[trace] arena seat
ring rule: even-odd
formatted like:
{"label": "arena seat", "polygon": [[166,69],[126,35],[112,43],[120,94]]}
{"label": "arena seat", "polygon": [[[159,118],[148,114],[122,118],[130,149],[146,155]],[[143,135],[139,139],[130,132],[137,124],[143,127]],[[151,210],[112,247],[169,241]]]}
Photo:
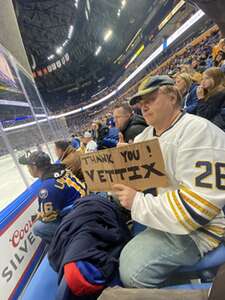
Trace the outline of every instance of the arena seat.
{"label": "arena seat", "polygon": [[[58,277],[56,272],[50,266],[46,255],[37,270],[24,293],[22,300],[37,300],[41,299],[56,300],[54,299],[60,300],[69,299],[69,291],[67,286],[63,280],[58,287]],[[198,273],[203,271],[210,270],[216,268],[225,263],[225,245],[221,244],[217,249],[213,251],[208,254],[203,258],[195,265],[190,267],[183,267],[179,269],[178,274],[183,274],[188,275],[188,279],[190,273],[190,279],[192,279],[193,273]],[[200,283],[198,284],[193,284],[175,285],[163,288],[166,290],[184,290],[188,291],[195,290],[207,290],[211,287],[211,283]],[[144,289],[140,289],[140,293],[141,291]]]}
{"label": "arena seat", "polygon": [[181,267],[178,271],[177,275],[178,274],[182,274],[187,279],[191,280],[195,278],[199,278],[200,280],[199,284],[194,284],[174,285],[166,288],[173,289],[187,289],[185,290],[191,289],[189,290],[196,289],[207,289],[211,287],[211,283],[201,283],[201,279],[203,279],[208,282],[212,281],[215,275],[215,270],[217,271],[218,268],[225,263],[225,245],[221,244],[218,248],[213,251],[212,251],[202,258],[199,262],[192,266]]}
{"label": "arena seat", "polygon": [[[70,291],[63,277],[59,285],[58,282],[58,274],[50,267],[48,259],[46,255],[39,266],[36,272],[29,283],[24,293],[21,298],[23,300],[41,300],[39,299],[47,300],[45,299],[52,300],[71,300],[75,298]],[[80,296],[75,299],[84,300],[92,300],[97,298],[94,296]]]}
{"label": "arena seat", "polygon": [[223,244],[222,243],[219,247],[209,253],[205,256],[197,263],[193,266],[183,267],[179,269],[179,273],[188,273],[199,272],[216,268],[225,263],[225,245]]}
{"label": "arena seat", "polygon": [[[60,300],[69,299],[69,292],[68,288],[63,280],[58,287],[58,277],[57,273],[53,270],[49,264],[48,259],[46,255],[39,266],[36,272],[31,280],[22,297],[23,300],[37,300],[41,299],[56,300],[54,299]],[[224,262],[221,261],[225,261],[225,246],[221,245],[218,249],[209,254],[193,267],[182,268],[178,271],[181,273],[185,273],[202,270],[218,266]],[[185,290],[196,290],[209,289],[212,284],[187,284],[183,285],[179,285],[167,287],[164,289]]]}
{"label": "arena seat", "polygon": [[[179,268],[180,269],[176,272],[183,275],[190,280],[194,278],[198,278],[207,280],[211,281],[213,276],[211,276],[211,270],[217,270],[221,265],[225,263],[225,245],[223,242],[219,247],[205,255],[201,260],[194,265],[192,266],[186,266]],[[141,232],[145,229],[145,226],[135,222],[133,227],[132,232],[134,236]],[[180,287],[182,286],[178,285],[170,288],[182,288]],[[190,290],[192,287],[190,284],[189,286]],[[184,285],[186,289],[188,285]]]}
{"label": "arena seat", "polygon": [[22,297],[23,300],[37,300],[42,299],[55,300],[56,298],[57,291],[58,287],[58,274],[53,270],[49,264],[48,260],[47,255],[46,255],[37,269],[34,275],[28,285]]}

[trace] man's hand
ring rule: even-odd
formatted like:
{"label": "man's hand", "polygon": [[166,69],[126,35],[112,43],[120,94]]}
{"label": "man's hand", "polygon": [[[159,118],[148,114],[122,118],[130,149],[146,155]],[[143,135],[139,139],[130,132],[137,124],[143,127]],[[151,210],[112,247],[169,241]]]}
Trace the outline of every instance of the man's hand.
{"label": "man's hand", "polygon": [[205,94],[204,90],[202,86],[198,86],[197,89],[196,93],[197,95],[198,100],[204,100],[205,98]]}
{"label": "man's hand", "polygon": [[114,193],[118,198],[122,206],[130,210],[131,210],[132,205],[137,191],[133,189],[122,184],[115,184],[113,187],[113,191]]}
{"label": "man's hand", "polygon": [[119,133],[119,140],[117,144],[117,147],[122,147],[127,145],[129,144],[125,142],[123,134],[120,132]]}
{"label": "man's hand", "polygon": [[122,147],[129,145],[128,143],[122,143],[118,142],[117,144],[117,148]]}

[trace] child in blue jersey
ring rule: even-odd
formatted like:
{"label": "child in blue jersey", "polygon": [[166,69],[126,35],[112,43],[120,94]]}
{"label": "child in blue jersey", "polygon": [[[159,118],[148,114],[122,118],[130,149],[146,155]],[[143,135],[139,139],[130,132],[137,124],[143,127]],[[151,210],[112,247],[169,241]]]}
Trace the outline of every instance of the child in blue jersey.
{"label": "child in blue jersey", "polygon": [[45,242],[50,243],[53,235],[61,220],[63,211],[67,207],[73,204],[75,200],[86,195],[86,190],[85,185],[78,180],[72,173],[70,170],[66,170],[64,166],[59,164],[55,165],[51,164],[50,157],[45,153],[41,151],[36,151],[25,156],[19,157],[19,163],[28,166],[28,169],[32,177],[39,178],[41,183],[38,195],[38,200],[39,206],[35,223],[33,228],[34,234],[42,238]]}

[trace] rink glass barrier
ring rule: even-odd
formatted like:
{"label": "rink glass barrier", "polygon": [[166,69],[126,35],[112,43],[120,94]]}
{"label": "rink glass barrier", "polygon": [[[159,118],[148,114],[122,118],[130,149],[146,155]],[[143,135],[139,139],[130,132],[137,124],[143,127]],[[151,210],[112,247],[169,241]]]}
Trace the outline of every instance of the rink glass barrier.
{"label": "rink glass barrier", "polygon": [[66,123],[63,119],[55,119],[51,118],[51,114],[44,104],[40,94],[31,75],[25,71],[6,49],[0,46],[0,244],[3,255],[0,261],[0,299],[17,299],[42,255],[43,250],[43,246],[39,239],[32,234],[32,215],[34,215],[38,207],[37,196],[39,189],[40,181],[32,178],[29,173],[26,166],[18,165],[18,158],[26,152],[41,149],[49,154],[53,163],[56,159],[53,148],[54,141],[61,139],[65,139],[69,137],[68,130]]}

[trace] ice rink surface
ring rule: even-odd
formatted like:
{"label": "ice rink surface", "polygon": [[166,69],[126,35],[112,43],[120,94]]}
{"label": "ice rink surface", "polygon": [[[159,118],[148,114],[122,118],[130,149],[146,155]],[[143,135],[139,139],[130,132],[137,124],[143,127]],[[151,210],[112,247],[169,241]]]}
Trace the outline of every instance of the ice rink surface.
{"label": "ice rink surface", "polygon": [[[11,156],[9,155],[5,155],[7,156],[0,157],[0,211],[6,207],[9,203],[16,199],[26,188],[25,184],[22,179]],[[24,169],[24,172],[29,183],[30,185],[34,180],[30,175],[26,167],[27,166],[22,166],[22,169]]]}

